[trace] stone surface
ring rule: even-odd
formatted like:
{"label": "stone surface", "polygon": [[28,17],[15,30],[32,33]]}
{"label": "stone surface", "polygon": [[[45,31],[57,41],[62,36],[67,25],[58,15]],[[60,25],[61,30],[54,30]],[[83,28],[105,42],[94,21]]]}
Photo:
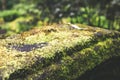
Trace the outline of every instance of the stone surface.
{"label": "stone surface", "polygon": [[86,71],[94,69],[95,67],[100,65],[100,64],[113,57],[120,57],[120,32],[107,30],[106,29],[96,28],[79,24],[77,25],[79,26],[86,29],[81,30],[73,29],[69,29],[67,25],[62,25],[54,24],[56,25],[45,26],[42,28],[36,28],[26,32],[8,37],[5,39],[0,39],[0,79],[5,80],[76,80],[80,78]]}

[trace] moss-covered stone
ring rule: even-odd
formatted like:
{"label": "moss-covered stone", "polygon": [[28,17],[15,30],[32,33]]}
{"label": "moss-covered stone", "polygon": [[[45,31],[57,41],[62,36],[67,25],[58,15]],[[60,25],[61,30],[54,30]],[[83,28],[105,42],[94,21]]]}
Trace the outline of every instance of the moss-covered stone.
{"label": "moss-covered stone", "polygon": [[97,66],[99,66],[100,63],[104,62],[112,57],[116,56],[120,56],[120,33],[116,31],[111,31],[99,28],[94,28],[89,26],[85,26],[80,24],[78,26],[85,28],[82,30],[73,29],[69,29],[69,26],[64,24],[63,25],[59,25],[55,24],[56,25],[45,26],[42,28],[38,28],[30,30],[30,31],[15,35],[12,36],[5,39],[1,39],[0,42],[0,75],[1,79],[6,80],[75,80],[77,79],[88,70],[90,70]]}

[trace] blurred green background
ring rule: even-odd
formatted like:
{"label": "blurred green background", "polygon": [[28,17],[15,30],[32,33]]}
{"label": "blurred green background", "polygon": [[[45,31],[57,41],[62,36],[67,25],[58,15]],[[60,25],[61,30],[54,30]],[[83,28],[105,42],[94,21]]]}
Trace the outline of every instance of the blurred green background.
{"label": "blurred green background", "polygon": [[[99,27],[113,30],[117,30],[120,31],[120,0],[0,0],[0,37],[3,38],[7,36],[25,31],[26,31],[34,27],[42,27],[40,26],[56,23],[66,23],[70,22],[74,24],[75,23],[77,23],[89,25],[95,27]],[[4,34],[5,32],[5,35],[1,35]]]}

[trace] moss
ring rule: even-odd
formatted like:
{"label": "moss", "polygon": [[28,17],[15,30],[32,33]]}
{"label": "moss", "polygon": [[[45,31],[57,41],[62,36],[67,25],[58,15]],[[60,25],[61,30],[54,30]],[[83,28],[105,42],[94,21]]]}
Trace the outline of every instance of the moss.
{"label": "moss", "polygon": [[[91,69],[98,65],[102,62],[108,59],[114,55],[115,56],[115,54],[113,54],[113,53],[115,49],[114,47],[112,51],[110,49],[111,44],[112,45],[115,45],[112,43],[108,45],[107,46],[107,47],[108,48],[103,48],[106,47],[106,45],[105,43],[108,43],[112,41],[114,39],[108,39],[103,42],[98,42],[98,43],[94,45],[89,48],[84,49],[81,51],[75,54],[70,57],[71,56],[67,56],[62,59],[61,63],[56,64],[56,66],[58,65],[61,67],[56,68],[56,70],[49,71],[49,69],[47,73],[50,73],[46,75],[45,76],[43,79],[40,77],[38,78],[41,80],[59,80],[57,79],[64,80],[62,79],[67,80],[74,80],[81,75],[87,70]],[[97,45],[101,44],[101,49],[100,47],[99,52],[94,51],[94,46],[99,46]],[[110,50],[110,51],[105,52],[104,56],[103,53],[100,52],[103,52],[104,49],[106,50]],[[118,54],[117,56],[119,56]]]}
{"label": "moss", "polygon": [[[78,77],[82,75],[86,70],[92,69],[97,65],[113,56],[118,56],[120,55],[119,51],[120,49],[119,44],[120,46],[120,33],[115,31],[110,31],[103,29],[97,28],[93,28],[89,26],[85,27],[87,29],[83,30],[69,30],[69,28],[64,28],[64,23],[61,27],[61,25],[56,25],[46,26],[42,28],[38,29],[37,28],[14,36],[9,37],[5,39],[1,39],[0,46],[0,60],[0,64],[2,72],[0,74],[4,79],[6,78],[10,80],[27,80],[31,79],[38,80],[74,80]],[[41,43],[47,43],[47,45],[42,47],[42,48],[37,46],[39,46],[38,44]],[[26,51],[26,50],[21,51],[21,49],[29,49],[31,50]],[[31,49],[31,46],[33,48],[35,49]],[[29,47],[27,46],[25,45],[29,45]]]}

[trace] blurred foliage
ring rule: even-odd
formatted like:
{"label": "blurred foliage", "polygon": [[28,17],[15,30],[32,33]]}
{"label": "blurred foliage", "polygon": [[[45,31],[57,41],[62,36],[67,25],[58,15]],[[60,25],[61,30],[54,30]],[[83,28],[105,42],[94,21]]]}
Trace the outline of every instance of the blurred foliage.
{"label": "blurred foliage", "polygon": [[18,16],[22,14],[20,13],[15,10],[6,10],[0,13],[0,18],[1,16],[4,20],[5,21],[11,21],[18,17]]}
{"label": "blurred foliage", "polygon": [[33,22],[33,17],[20,17],[10,22],[3,25],[2,26],[3,29],[8,30],[6,36],[8,36],[12,34],[18,33],[29,30],[30,29],[33,27],[32,20]]}
{"label": "blurred foliage", "polygon": [[[7,30],[12,30],[10,29],[14,26],[9,26],[8,24],[13,22],[17,20],[17,18],[22,17],[26,18],[26,21],[28,17],[32,17],[32,20],[28,21],[27,23],[21,22],[17,22],[14,24],[20,24],[18,25],[22,28],[18,28],[19,30],[15,30],[14,33],[18,32],[18,33],[23,31],[28,30],[35,26],[39,26],[46,25],[54,23],[69,23],[67,22],[76,23],[87,24],[87,25],[100,27],[109,29],[118,30],[120,31],[120,10],[119,12],[120,5],[120,1],[118,0],[102,0],[98,1],[94,0],[74,0],[76,1],[68,0],[51,0],[53,1],[47,0],[28,0],[30,1],[24,0],[0,0],[0,21],[0,27],[4,29],[6,29],[6,25],[10,28],[7,28]],[[17,27],[15,28],[17,29]]]}

